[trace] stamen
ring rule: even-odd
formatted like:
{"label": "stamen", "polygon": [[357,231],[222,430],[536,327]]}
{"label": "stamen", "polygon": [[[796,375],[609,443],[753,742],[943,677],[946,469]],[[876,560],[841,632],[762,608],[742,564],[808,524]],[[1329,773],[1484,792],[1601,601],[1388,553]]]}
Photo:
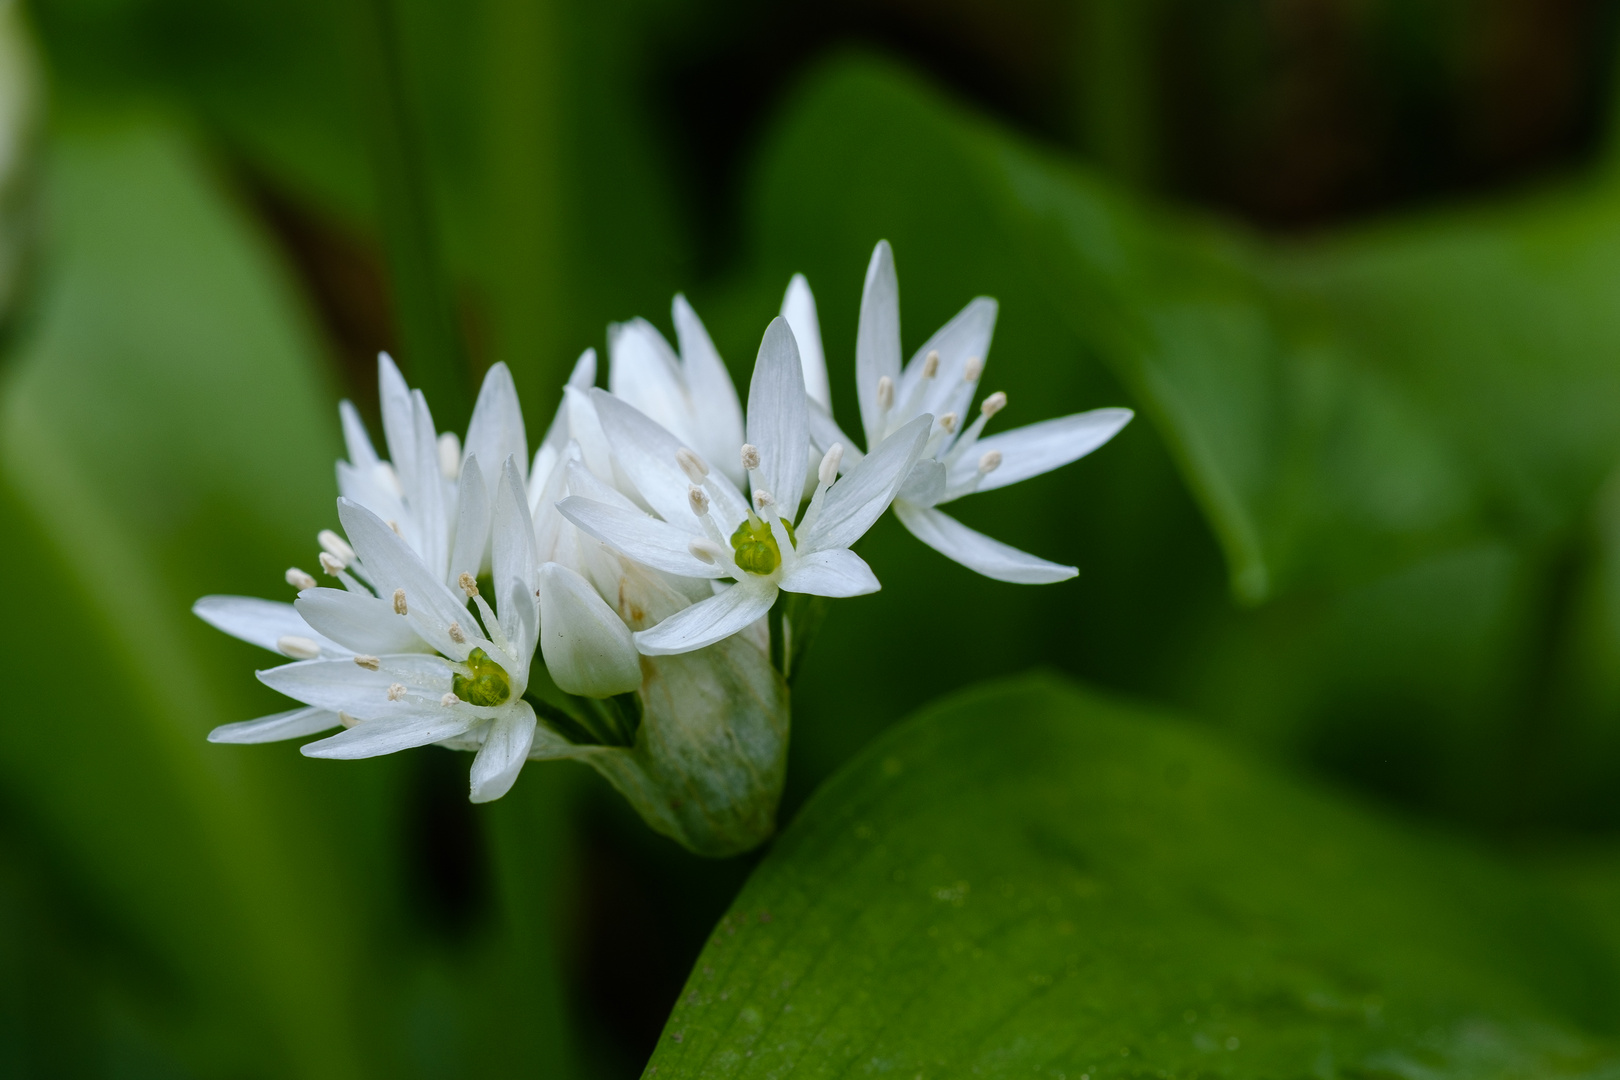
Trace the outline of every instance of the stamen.
{"label": "stamen", "polygon": [[695,557],[704,563],[713,565],[721,563],[726,557],[724,549],[712,541],[694,537],[688,544],[688,550]]}
{"label": "stamen", "polygon": [[397,615],[404,616],[408,614],[405,590],[402,588],[396,588],[392,598],[394,611]]}
{"label": "stamen", "polygon": [[356,554],[350,545],[340,536],[330,529],[323,529],[318,534],[317,539],[320,546],[323,550],[342,562],[346,566],[355,560]]}
{"label": "stamen", "polygon": [[998,391],[986,397],[981,406],[981,414],[987,418],[993,416],[1007,405],[1007,396],[1004,392]]}
{"label": "stamen", "polygon": [[882,410],[887,411],[892,408],[894,401],[894,382],[888,375],[880,377],[877,386],[877,402]]}
{"label": "stamen", "polygon": [[692,484],[689,488],[689,504],[694,515],[701,518],[708,514],[710,506],[710,500],[706,493],[698,486]]}
{"label": "stamen", "polygon": [[345,728],[351,728],[359,722],[356,718],[344,711],[340,710],[337,714],[341,724]]}
{"label": "stamen", "polygon": [[940,428],[947,434],[953,434],[959,421],[958,415],[954,412],[947,412],[940,417],[938,423]]}
{"label": "stamen", "polygon": [[466,642],[466,636],[459,622],[453,620],[448,626],[447,631],[452,641],[458,644],[462,644]]}
{"label": "stamen", "polygon": [[841,443],[834,443],[828,450],[821,461],[818,471],[818,479],[822,486],[829,486],[836,480],[844,453],[844,449]]}
{"label": "stamen", "polygon": [[456,480],[459,476],[462,453],[459,440],[454,432],[445,432],[439,436],[437,444],[438,457],[441,474],[445,479]]}
{"label": "stamen", "polygon": [[752,444],[745,443],[741,448],[741,463],[744,470],[752,471],[760,468],[760,454],[758,448]]}
{"label": "stamen", "polygon": [[388,687],[387,694],[388,701],[402,701],[406,693],[406,688],[402,683],[395,682]]}
{"label": "stamen", "polygon": [[936,350],[931,350],[925,358],[922,373],[923,378],[928,379],[934,378],[938,372],[940,364],[940,353]]}
{"label": "stamen", "polygon": [[964,366],[964,382],[976,382],[981,376],[984,365],[983,360],[979,357],[969,357]]}
{"label": "stamen", "polygon": [[756,489],[753,496],[756,508],[762,512],[768,506],[774,504],[775,500],[769,492],[763,489]]}
{"label": "stamen", "polygon": [[979,471],[981,475],[987,475],[992,472],[1002,464],[1003,456],[999,450],[991,449],[982,455],[979,462]]}
{"label": "stamen", "polygon": [[286,572],[285,577],[286,583],[300,591],[316,587],[317,583],[315,578],[306,572],[296,567],[291,567]]}
{"label": "stamen", "polygon": [[683,447],[676,452],[676,461],[683,472],[694,485],[701,485],[704,479],[709,473],[709,468],[699,455],[687,448]]}
{"label": "stamen", "polygon": [[316,659],[320,654],[320,645],[310,638],[292,635],[283,635],[277,639],[276,646],[278,651],[291,658],[303,660]]}
{"label": "stamen", "polygon": [[319,556],[319,562],[324,572],[330,576],[337,577],[346,569],[345,563],[327,552],[322,552]]}
{"label": "stamen", "polygon": [[360,654],[353,658],[356,665],[371,671],[376,671],[380,670],[380,659],[375,656]]}
{"label": "stamen", "polygon": [[452,692],[447,692],[441,698],[440,702],[441,706],[448,707],[458,704],[461,700],[457,695]]}
{"label": "stamen", "polygon": [[459,574],[458,581],[458,586],[465,594],[468,600],[479,595],[479,590],[473,575],[464,571]]}

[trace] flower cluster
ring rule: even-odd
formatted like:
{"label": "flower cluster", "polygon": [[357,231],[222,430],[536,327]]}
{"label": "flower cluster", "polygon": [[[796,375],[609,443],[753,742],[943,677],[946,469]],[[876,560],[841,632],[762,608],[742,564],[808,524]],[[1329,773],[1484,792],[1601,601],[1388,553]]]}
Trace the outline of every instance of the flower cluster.
{"label": "flower cluster", "polygon": [[996,316],[994,300],[975,299],[901,367],[897,285],[889,246],[880,242],[866,274],[855,360],[865,453],[841,432],[830,411],[829,382],[813,295],[798,275],[762,339],[744,407],[703,324],[682,296],[673,302],[678,351],[642,319],[610,328],[608,390],[598,389],[595,351],[579,358],[554,419],[532,459],[513,379],[502,364],[488,372],[464,439],[437,431],[427,403],[384,354],[378,363],[385,460],[348,401],[339,406],[348,459],[337,464],[339,532],[321,531],[317,563],[330,588],[301,568],[286,571],[294,603],[211,595],[194,608],[211,625],[291,660],[258,676],[302,707],[214,730],[211,741],[250,744],[341,731],[303,746],[306,756],[353,759],[431,744],[472,751],[471,799],[486,802],[508,792],[526,760],[570,757],[592,764],[620,789],[655,828],[706,854],[753,847],[773,829],[787,742],[788,598],[843,598],[877,591],[878,577],[851,548],[890,507],[915,536],[957,562],[996,579],[1029,583],[1058,581],[1077,573],[974,532],[936,508],[945,502],[1047,471],[1100,447],[1131,418],[1127,409],[1102,409],[985,437],[986,423],[1007,404],[1004,393],[986,395],[970,422]]}

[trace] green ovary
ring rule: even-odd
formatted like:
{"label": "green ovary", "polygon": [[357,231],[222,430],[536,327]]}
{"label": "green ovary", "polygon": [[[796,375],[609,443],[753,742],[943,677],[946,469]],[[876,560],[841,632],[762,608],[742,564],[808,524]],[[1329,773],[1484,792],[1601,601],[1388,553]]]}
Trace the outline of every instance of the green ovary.
{"label": "green ovary", "polygon": [[509,675],[481,649],[476,648],[471,651],[464,665],[472,671],[471,676],[457,674],[453,675],[452,689],[456,697],[474,706],[491,707],[501,705],[510,698],[511,688]]}
{"label": "green ovary", "polygon": [[[781,552],[772,530],[766,522],[750,517],[741,523],[731,538],[737,566],[744,571],[761,576],[766,576],[774,572],[781,564]],[[791,524],[785,519],[779,519],[787,532],[790,544],[797,544]]]}

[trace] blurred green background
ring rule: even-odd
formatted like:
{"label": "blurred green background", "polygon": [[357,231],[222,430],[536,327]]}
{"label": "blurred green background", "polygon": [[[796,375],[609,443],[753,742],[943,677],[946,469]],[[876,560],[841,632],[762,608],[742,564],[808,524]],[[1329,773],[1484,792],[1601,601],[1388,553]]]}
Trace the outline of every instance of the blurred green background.
{"label": "blurred green background", "polygon": [[835,606],[797,685],[786,818],[839,766],[910,710],[969,683],[1042,667],[1197,717],[1231,747],[1390,813],[1416,831],[1454,834],[1608,913],[1620,886],[1620,189],[1611,139],[1620,7],[1597,0],[889,0],[860,4],[533,0],[35,0],[0,19],[0,539],[11,580],[0,635],[21,670],[0,719],[0,1073],[23,1076],[637,1076],[700,949],[755,860],[704,863],[650,833],[600,780],[573,765],[531,766],[506,800],[469,807],[463,759],[433,748],[356,764],[302,760],[295,746],[210,747],[208,728],[278,708],[249,673],[263,658],[189,616],[205,592],[284,596],[283,568],[310,561],[315,530],[332,524],[339,397],[375,418],[374,354],[384,347],[421,366],[441,427],[464,425],[468,385],[493,361],[511,365],[537,439],[573,358],[613,321],[644,314],[665,329],[673,292],[689,294],[740,381],[793,271],[816,289],[837,409],[849,428],[860,275],[876,239],[895,245],[908,351],[976,294],[1002,303],[986,386],[1009,393],[1009,425],[1099,406],[1129,404],[1139,419],[1092,459],[960,507],[964,521],[1082,573],[1064,585],[1025,589],[974,577],[885,521],[863,544],[884,591]]}

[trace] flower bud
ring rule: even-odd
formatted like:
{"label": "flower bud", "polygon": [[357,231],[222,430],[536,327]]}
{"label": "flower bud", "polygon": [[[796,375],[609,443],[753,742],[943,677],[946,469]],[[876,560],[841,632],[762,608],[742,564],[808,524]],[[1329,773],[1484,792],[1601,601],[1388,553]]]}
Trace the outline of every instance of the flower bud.
{"label": "flower bud", "polygon": [[601,699],[640,688],[642,680],[640,662],[629,628],[580,574],[554,561],[540,567],[538,591],[541,611],[540,644],[546,667],[556,684],[566,692]]}

